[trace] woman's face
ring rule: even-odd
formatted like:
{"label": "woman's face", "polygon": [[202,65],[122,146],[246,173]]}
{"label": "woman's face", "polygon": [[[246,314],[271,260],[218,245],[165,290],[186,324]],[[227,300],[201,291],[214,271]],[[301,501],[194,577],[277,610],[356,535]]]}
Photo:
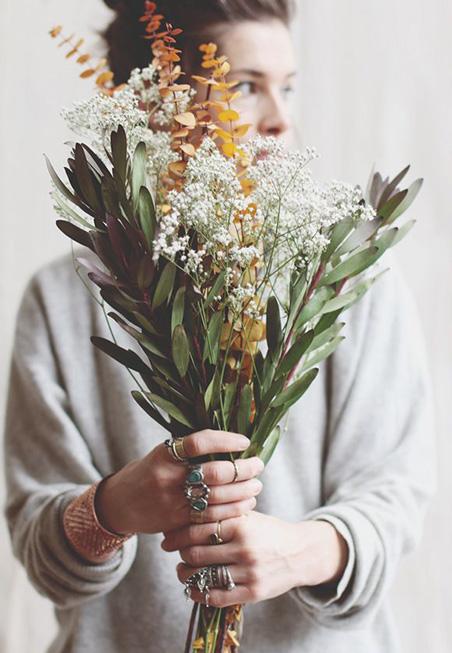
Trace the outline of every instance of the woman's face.
{"label": "woman's face", "polygon": [[287,27],[280,20],[271,20],[263,22],[253,21],[218,27],[217,40],[221,53],[227,56],[231,65],[231,71],[227,78],[241,82],[235,89],[242,93],[241,97],[234,101],[233,108],[240,113],[242,123],[252,123],[249,136],[257,134],[278,137],[289,143],[292,139],[291,96],[294,88],[296,69],[294,50],[291,36]]}

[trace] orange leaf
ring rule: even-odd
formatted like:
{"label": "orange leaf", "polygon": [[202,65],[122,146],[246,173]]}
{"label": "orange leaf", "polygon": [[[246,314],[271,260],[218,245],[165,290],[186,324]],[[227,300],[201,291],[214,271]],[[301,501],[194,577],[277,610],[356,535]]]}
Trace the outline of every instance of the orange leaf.
{"label": "orange leaf", "polygon": [[229,143],[232,142],[232,137],[230,133],[220,128],[217,128],[214,133],[215,136],[221,138],[225,143]]}
{"label": "orange leaf", "polygon": [[168,86],[168,90],[172,92],[174,92],[181,91],[179,92],[190,90],[190,88],[191,88],[189,84],[174,84],[170,86]]}
{"label": "orange leaf", "polygon": [[196,75],[192,75],[192,79],[204,85],[210,84],[209,83],[210,79],[209,81],[207,78],[200,76]]}
{"label": "orange leaf", "polygon": [[221,122],[224,122],[235,121],[239,120],[240,116],[237,112],[231,109],[230,109],[220,112],[218,117]]}
{"label": "orange leaf", "polygon": [[95,68],[95,70],[96,72],[100,70],[106,66],[107,62],[108,61],[104,58],[101,58]]}
{"label": "orange leaf", "polygon": [[251,127],[253,125],[249,124],[244,124],[234,128],[233,132],[235,136],[240,138],[241,137],[245,136]]}
{"label": "orange leaf", "polygon": [[226,102],[232,102],[239,98],[243,94],[239,91],[234,92],[236,93],[232,93],[226,92],[221,95],[221,99]]}
{"label": "orange leaf", "polygon": [[96,72],[96,70],[91,68],[89,69],[87,69],[80,74],[80,77],[84,79],[93,76]]}
{"label": "orange leaf", "polygon": [[185,112],[178,115],[176,115],[174,119],[180,124],[185,126],[189,129],[194,129],[196,126],[196,119],[193,113],[189,112]]}
{"label": "orange leaf", "polygon": [[204,61],[201,64],[202,68],[208,69],[217,67],[218,61],[214,59],[209,59]]}
{"label": "orange leaf", "polygon": [[226,156],[230,157],[234,156],[237,150],[237,149],[236,145],[232,142],[225,142],[221,147],[221,148],[223,152]]}
{"label": "orange leaf", "polygon": [[77,60],[77,63],[82,64],[86,63],[90,58],[91,60],[91,55],[89,54],[82,54],[84,55],[80,55]]}
{"label": "orange leaf", "polygon": [[61,32],[62,31],[62,27],[63,26],[59,25],[51,29],[49,33],[50,34],[52,38],[56,38]]}
{"label": "orange leaf", "polygon": [[97,77],[96,82],[97,86],[102,86],[109,82],[113,80],[114,75],[112,71],[107,71],[102,73]]}
{"label": "orange leaf", "polygon": [[189,135],[189,131],[187,128],[183,128],[183,129],[178,130],[171,133],[172,138],[176,139],[179,138],[183,138]]}
{"label": "orange leaf", "polygon": [[201,44],[199,47],[199,51],[203,52],[207,54],[213,54],[217,51],[218,47],[215,43],[209,42],[211,43],[205,44]]}
{"label": "orange leaf", "polygon": [[169,164],[168,168],[169,168],[170,172],[179,177],[183,176],[183,174],[185,170],[187,164],[183,161],[177,161]]}
{"label": "orange leaf", "polygon": [[190,143],[185,143],[180,146],[180,150],[181,150],[189,156],[194,156],[194,155],[196,152],[195,147]]}

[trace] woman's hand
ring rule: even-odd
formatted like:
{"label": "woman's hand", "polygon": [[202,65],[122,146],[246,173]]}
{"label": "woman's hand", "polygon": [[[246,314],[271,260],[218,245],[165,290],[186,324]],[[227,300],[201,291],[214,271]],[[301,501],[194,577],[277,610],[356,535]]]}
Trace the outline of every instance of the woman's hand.
{"label": "woman's hand", "polygon": [[[142,459],[133,461],[102,483],[96,495],[96,510],[101,524],[106,528],[118,533],[140,532],[145,533],[157,533],[180,528],[190,523],[190,506],[184,495],[184,484],[187,473],[187,466],[173,460],[166,446],[162,442]],[[238,481],[233,483],[234,467],[230,460],[202,463],[205,482],[210,488],[209,505],[203,514],[204,522],[213,522],[241,515],[253,510],[256,504],[256,497],[262,489],[262,483],[254,477],[263,472],[264,464],[257,457],[244,460],[237,460]],[[210,430],[204,430],[184,437],[184,448],[189,458],[218,453],[244,451],[249,445],[249,440],[240,434]]]}
{"label": "woman's hand", "polygon": [[[208,544],[210,534],[216,532],[216,524],[193,525],[166,534],[161,547],[166,551],[180,550],[182,561],[177,567],[178,578],[182,583],[199,568],[207,565],[226,564],[237,587],[231,591],[214,589],[209,592],[209,605],[216,607],[257,602],[278,596],[297,586],[312,586],[335,581],[341,576],[346,565],[348,554],[348,548],[346,542],[333,526],[325,521],[306,521],[298,523],[290,523],[256,512],[251,512],[244,518],[234,518],[221,522],[221,534],[224,544],[216,545]],[[203,595],[193,589],[192,599],[204,603]]]}

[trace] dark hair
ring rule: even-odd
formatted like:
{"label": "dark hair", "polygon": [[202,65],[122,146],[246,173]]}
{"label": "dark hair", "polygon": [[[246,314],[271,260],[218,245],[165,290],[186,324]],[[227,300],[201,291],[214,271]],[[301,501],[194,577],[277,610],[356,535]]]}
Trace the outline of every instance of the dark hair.
{"label": "dark hair", "polygon": [[[197,46],[204,40],[209,40],[209,31],[219,24],[232,23],[249,20],[278,19],[288,26],[292,18],[294,7],[294,0],[163,0],[158,3],[158,12],[164,14],[166,22],[183,29],[183,33],[178,38],[177,47],[181,48],[189,58],[193,58]],[[127,81],[132,69],[145,67],[150,61],[150,42],[142,38],[145,32],[143,23],[138,19],[144,12],[144,0],[104,0],[106,5],[116,11],[117,15],[103,34],[108,47],[108,59],[110,67],[114,74],[116,85]]]}

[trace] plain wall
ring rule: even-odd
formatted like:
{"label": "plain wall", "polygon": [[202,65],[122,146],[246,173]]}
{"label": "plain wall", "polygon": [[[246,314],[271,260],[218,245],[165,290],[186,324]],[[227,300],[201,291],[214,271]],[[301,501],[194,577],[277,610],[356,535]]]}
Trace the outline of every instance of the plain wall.
{"label": "plain wall", "polygon": [[[452,104],[452,4],[444,0],[386,0],[364,2],[360,0],[303,0],[295,27],[299,55],[300,87],[297,103],[297,120],[306,144],[314,145],[323,156],[314,169],[321,176],[365,184],[372,165],[388,174],[395,174],[408,162],[412,163],[411,181],[417,176],[425,176],[426,184],[410,215],[420,221],[396,253],[417,302],[426,339],[436,393],[440,488],[427,518],[423,541],[417,552],[404,559],[393,587],[393,600],[406,653],[445,653],[452,650],[452,622],[447,611],[452,601],[451,578],[452,525],[449,517],[452,495],[450,398],[452,394],[452,222],[451,209],[452,149],[450,108]],[[9,360],[16,312],[25,283],[39,266],[70,249],[67,240],[56,230],[50,198],[48,177],[42,154],[46,152],[58,168],[64,162],[64,141],[71,138],[58,114],[61,108],[91,93],[92,84],[79,80],[77,64],[67,60],[46,33],[55,23],[63,23],[67,32],[87,37],[91,51],[101,46],[96,32],[104,26],[109,13],[98,0],[36,0],[28,6],[9,0],[1,0],[0,53],[2,76],[0,111],[0,307],[0,415],[3,419]],[[51,604],[33,591],[17,562],[13,560],[3,518],[0,524],[0,588],[0,652],[19,653],[44,651],[54,632]],[[4,492],[2,481],[0,497],[3,504]]]}

